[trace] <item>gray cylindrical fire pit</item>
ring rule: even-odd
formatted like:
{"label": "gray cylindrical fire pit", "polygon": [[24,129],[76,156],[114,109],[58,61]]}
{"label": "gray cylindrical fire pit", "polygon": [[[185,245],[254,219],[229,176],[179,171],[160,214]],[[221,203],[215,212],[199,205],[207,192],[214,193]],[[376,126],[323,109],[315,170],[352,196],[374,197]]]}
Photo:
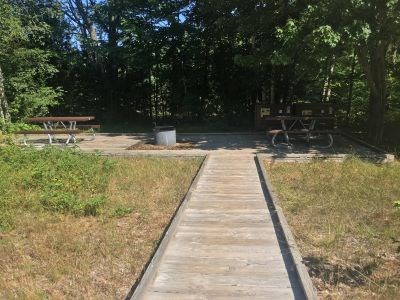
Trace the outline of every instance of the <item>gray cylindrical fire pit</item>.
{"label": "gray cylindrical fire pit", "polygon": [[156,144],[157,145],[172,146],[176,144],[176,131],[175,127],[171,126],[157,126],[154,128],[154,132]]}

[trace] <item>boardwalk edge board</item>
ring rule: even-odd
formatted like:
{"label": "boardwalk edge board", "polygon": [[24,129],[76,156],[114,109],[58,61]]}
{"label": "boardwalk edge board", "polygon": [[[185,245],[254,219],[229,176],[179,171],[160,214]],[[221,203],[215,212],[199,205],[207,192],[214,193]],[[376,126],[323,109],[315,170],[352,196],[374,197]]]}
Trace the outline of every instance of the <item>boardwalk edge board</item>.
{"label": "boardwalk edge board", "polygon": [[394,162],[395,160],[395,156],[392,154],[390,154],[385,150],[381,148],[371,144],[357,137],[350,133],[344,131],[343,133],[342,131],[342,135],[349,139],[354,141],[382,155],[385,156],[387,162]]}
{"label": "boardwalk edge board", "polygon": [[257,162],[262,174],[262,184],[265,186],[267,194],[266,201],[270,202],[270,203],[275,211],[282,231],[292,259],[301,285],[304,293],[307,299],[312,300],[318,299],[317,292],[308,273],[307,269],[303,262],[302,257],[298,248],[296,242],[285,217],[282,209],[279,204],[279,201],[277,197],[263,163],[264,159],[264,155],[257,154]]}
{"label": "boardwalk edge board", "polygon": [[[275,155],[271,155],[263,153],[256,154],[260,156],[265,160],[271,161],[288,162],[288,163],[292,162],[305,163],[315,161],[330,161],[343,162],[347,159],[353,157],[353,155],[347,154],[295,154]],[[356,155],[355,157],[368,161],[376,163],[391,163],[395,161],[395,156],[391,154],[372,154],[370,155]]]}
{"label": "boardwalk edge board", "polygon": [[171,220],[164,233],[160,239],[158,246],[152,256],[150,261],[144,268],[141,273],[141,275],[136,281],[126,297],[125,300],[132,299],[140,299],[144,292],[147,285],[154,277],[162,256],[170,241],[173,236],[177,226],[182,218],[182,214],[185,209],[194,189],[195,189],[207,163],[209,159],[209,155],[206,155],[195,177],[190,186],[188,191],[181,202]]}
{"label": "boardwalk edge board", "polygon": [[[184,159],[199,158],[203,158],[208,155],[204,153],[193,154],[187,153],[153,153],[135,152],[125,153],[127,152],[117,153],[104,152],[101,152],[97,153],[99,156],[110,157],[122,157],[126,158],[133,157],[159,158],[180,158]],[[83,152],[88,153],[92,153],[94,152],[90,151],[83,150]],[[139,150],[142,151],[147,151],[145,150]],[[163,151],[165,150],[161,150],[159,151]]]}

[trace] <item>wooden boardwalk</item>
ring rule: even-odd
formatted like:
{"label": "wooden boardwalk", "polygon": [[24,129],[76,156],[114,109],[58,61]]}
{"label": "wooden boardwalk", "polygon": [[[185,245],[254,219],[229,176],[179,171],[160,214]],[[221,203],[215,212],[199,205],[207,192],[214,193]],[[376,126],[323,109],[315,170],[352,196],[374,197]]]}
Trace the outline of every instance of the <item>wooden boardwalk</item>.
{"label": "wooden boardwalk", "polygon": [[270,212],[266,203],[256,163],[253,155],[216,155],[210,154],[200,176],[185,206],[177,217],[179,218],[162,253],[156,254],[160,256],[157,263],[149,270],[136,290],[133,299],[301,299],[305,298],[287,249],[280,239],[280,233],[275,228]]}

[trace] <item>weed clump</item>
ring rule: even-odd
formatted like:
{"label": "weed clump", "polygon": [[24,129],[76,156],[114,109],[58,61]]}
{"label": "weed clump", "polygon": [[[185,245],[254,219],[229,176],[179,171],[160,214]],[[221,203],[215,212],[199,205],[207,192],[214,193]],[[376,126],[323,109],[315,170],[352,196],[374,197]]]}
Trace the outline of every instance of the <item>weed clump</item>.
{"label": "weed clump", "polygon": [[66,149],[62,150],[46,146],[41,152],[31,148],[21,148],[17,146],[9,145],[0,148],[0,188],[2,192],[0,196],[0,232],[12,228],[19,211],[36,212],[42,210],[65,214],[71,214],[79,216],[93,216],[98,214],[102,206],[106,201],[106,191],[110,175],[115,163],[110,160],[91,154],[85,154],[72,149]]}

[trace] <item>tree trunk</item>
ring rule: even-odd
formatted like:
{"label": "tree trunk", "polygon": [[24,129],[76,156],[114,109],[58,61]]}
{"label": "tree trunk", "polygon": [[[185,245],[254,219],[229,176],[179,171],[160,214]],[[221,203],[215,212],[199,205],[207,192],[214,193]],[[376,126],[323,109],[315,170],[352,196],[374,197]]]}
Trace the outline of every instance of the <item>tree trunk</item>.
{"label": "tree trunk", "polygon": [[261,88],[261,103],[265,104],[266,102],[267,104],[267,86],[265,81],[264,81]]}
{"label": "tree trunk", "polygon": [[331,57],[333,58],[329,59],[329,65],[327,69],[326,76],[324,82],[322,97],[322,102],[329,102],[331,94],[332,77],[334,70],[334,65],[335,57]]}
{"label": "tree trunk", "polygon": [[358,56],[362,67],[366,75],[368,85],[370,94],[369,97],[368,124],[368,134],[370,139],[376,144],[382,144],[384,128],[384,121],[387,99],[387,94],[386,78],[387,74],[386,61],[386,56],[388,48],[388,44],[382,41],[378,41],[373,43],[369,43],[367,47],[360,47],[358,50]]}
{"label": "tree trunk", "polygon": [[99,63],[99,59],[97,51],[92,47],[98,44],[98,36],[94,22],[91,18],[91,14],[94,10],[94,2],[83,2],[83,0],[66,0],[63,5],[64,7],[64,12],[69,19],[78,27],[81,34],[83,38],[90,41],[90,45],[87,45],[85,42],[81,45],[84,51],[86,51],[88,58],[92,63]]}
{"label": "tree trunk", "polygon": [[273,65],[271,68],[270,91],[270,101],[271,105],[276,103],[275,102],[275,68]]}
{"label": "tree trunk", "polygon": [[153,95],[152,89],[153,91],[152,76],[152,71],[150,67],[148,77],[150,88],[150,94],[148,96],[148,109],[149,113],[148,115],[153,122],[155,122],[153,115],[153,103],[152,99]]}
{"label": "tree trunk", "polygon": [[353,92],[354,84],[354,79],[356,63],[356,55],[357,54],[353,53],[352,61],[351,70],[349,77],[349,90],[348,95],[347,108],[346,125],[348,126],[350,121],[350,117],[352,105]]}
{"label": "tree trunk", "polygon": [[11,119],[9,109],[8,101],[5,93],[4,80],[4,76],[0,65],[0,119],[4,120],[9,122]]}

